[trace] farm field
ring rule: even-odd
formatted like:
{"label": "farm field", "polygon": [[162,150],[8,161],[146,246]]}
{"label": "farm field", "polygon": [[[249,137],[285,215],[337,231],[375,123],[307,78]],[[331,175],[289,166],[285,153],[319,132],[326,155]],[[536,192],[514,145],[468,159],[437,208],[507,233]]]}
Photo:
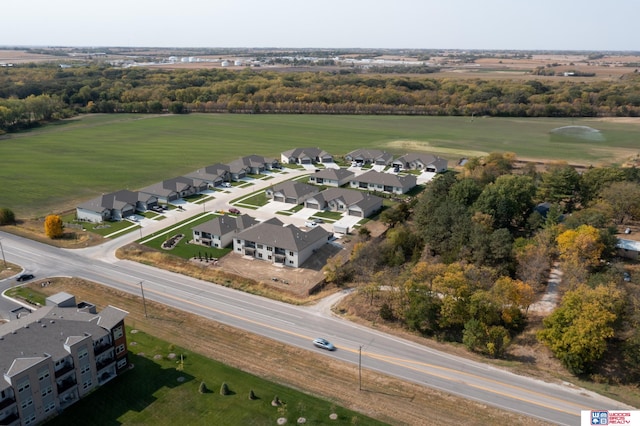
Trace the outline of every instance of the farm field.
{"label": "farm field", "polygon": [[[79,203],[104,193],[122,189],[135,190],[158,181],[174,177],[217,162],[227,162],[250,153],[279,158],[280,152],[296,147],[316,146],[338,156],[358,148],[376,148],[399,154],[414,151],[424,151],[450,159],[450,168],[462,157],[478,156],[493,152],[514,152],[521,159],[544,161],[562,160],[575,164],[590,165],[621,164],[639,156],[640,119],[524,119],[502,118],[293,115],[225,115],[201,114],[179,115],[114,115],[87,115],[26,132],[2,136],[0,140],[0,188],[0,206],[11,208],[19,218],[31,218],[72,209]],[[565,126],[587,126],[599,131],[597,138],[550,135],[551,130]]]}

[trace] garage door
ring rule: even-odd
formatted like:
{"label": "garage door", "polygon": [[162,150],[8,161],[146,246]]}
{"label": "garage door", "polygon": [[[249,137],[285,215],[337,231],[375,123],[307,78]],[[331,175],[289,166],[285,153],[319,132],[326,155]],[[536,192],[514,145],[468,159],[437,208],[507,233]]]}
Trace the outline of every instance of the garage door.
{"label": "garage door", "polygon": [[351,216],[362,217],[362,212],[358,210],[354,210],[350,209],[349,208],[348,213]]}

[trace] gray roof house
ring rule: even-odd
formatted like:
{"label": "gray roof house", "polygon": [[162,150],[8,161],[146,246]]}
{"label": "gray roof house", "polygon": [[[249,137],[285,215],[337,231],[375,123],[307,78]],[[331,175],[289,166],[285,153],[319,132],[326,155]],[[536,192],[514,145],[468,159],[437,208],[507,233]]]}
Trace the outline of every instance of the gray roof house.
{"label": "gray roof house", "polygon": [[257,155],[252,155],[246,156],[227,164],[231,168],[232,177],[237,172],[245,170],[247,174],[259,174],[267,170],[278,168],[279,164],[278,160]]}
{"label": "gray roof house", "polygon": [[403,175],[403,176],[387,173],[382,173],[371,170],[353,178],[350,182],[350,186],[353,188],[357,188],[372,191],[376,191],[395,194],[404,194],[417,185],[417,178],[413,175]]}
{"label": "gray roof house", "polygon": [[306,232],[292,225],[283,226],[282,222],[275,218],[266,221],[249,228],[235,235],[233,241],[234,253],[266,261],[275,264],[297,268],[305,262],[310,256],[327,243],[332,234],[319,226]]}
{"label": "gray roof house", "polygon": [[266,196],[274,201],[283,202],[291,204],[301,204],[308,198],[318,193],[319,189],[318,187],[295,181],[286,181],[265,189]]}
{"label": "gray roof house", "polygon": [[175,178],[163,181],[141,189],[140,192],[157,197],[158,201],[166,203],[197,193],[207,188],[207,184],[202,180],[181,176]]}
{"label": "gray roof house", "polygon": [[354,175],[354,173],[346,169],[339,169],[327,168],[313,174],[309,176],[309,183],[313,184],[330,186],[339,187],[343,185],[348,184],[351,179]]}
{"label": "gray roof house", "polygon": [[74,296],[67,293],[59,293],[46,299],[46,305],[25,316],[0,325],[0,366],[5,380],[0,380],[0,424],[13,426],[33,424],[41,424],[127,370],[129,366],[124,320],[128,312],[109,305],[98,313],[94,304],[83,302],[76,304]]}
{"label": "gray roof house", "polygon": [[384,151],[372,149],[359,149],[353,151],[349,153],[344,156],[345,160],[363,164],[388,165],[393,161],[393,155]]}
{"label": "gray roof house", "polygon": [[223,248],[231,244],[233,238],[237,233],[258,223],[255,219],[245,214],[236,217],[228,215],[219,216],[209,221],[192,228],[193,236],[193,242],[199,244],[211,247]]}
{"label": "gray roof house", "polygon": [[207,166],[185,175],[185,177],[202,180],[202,181],[206,182],[208,186],[213,187],[221,185],[224,181],[230,181],[230,175],[229,166],[218,163],[216,164]]}
{"label": "gray roof house", "polygon": [[331,211],[348,213],[348,215],[366,218],[382,208],[382,198],[362,191],[340,188],[329,188],[315,196],[306,200],[305,207],[321,210],[327,209]]}
{"label": "gray roof house", "polygon": [[117,221],[134,214],[137,211],[144,211],[157,204],[157,198],[153,195],[126,190],[122,190],[100,196],[81,204],[76,207],[76,216],[78,220],[87,221],[97,223],[105,221]]}
{"label": "gray roof house", "polygon": [[440,173],[446,171],[448,166],[447,160],[430,154],[422,153],[409,153],[395,159],[392,163],[393,166],[397,166],[403,169],[412,170],[423,170],[429,172]]}
{"label": "gray roof house", "polygon": [[281,163],[286,164],[303,164],[326,163],[333,162],[333,156],[320,148],[295,148],[281,153]]}

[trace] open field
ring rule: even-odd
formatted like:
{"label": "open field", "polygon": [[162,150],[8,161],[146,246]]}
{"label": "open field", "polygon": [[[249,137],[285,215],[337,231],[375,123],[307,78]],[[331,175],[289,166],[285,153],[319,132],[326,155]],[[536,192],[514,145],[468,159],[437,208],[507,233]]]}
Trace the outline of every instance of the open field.
{"label": "open field", "polygon": [[[335,155],[343,155],[354,149],[365,147],[383,149],[400,155],[412,150],[429,152],[449,159],[451,167],[462,157],[497,151],[515,152],[519,158],[544,161],[561,160],[583,165],[620,164],[639,155],[640,120],[554,119],[514,119],[504,118],[286,115],[116,115],[109,115],[92,115],[62,122],[28,132],[3,136],[0,140],[0,188],[0,206],[12,208],[18,217],[37,217],[74,208],[79,203],[104,193],[122,189],[134,190],[161,180],[171,178],[217,162],[226,162],[252,153],[279,158],[280,152],[294,147],[317,146]],[[551,137],[550,130],[569,125],[589,126],[600,131],[603,140]]]}

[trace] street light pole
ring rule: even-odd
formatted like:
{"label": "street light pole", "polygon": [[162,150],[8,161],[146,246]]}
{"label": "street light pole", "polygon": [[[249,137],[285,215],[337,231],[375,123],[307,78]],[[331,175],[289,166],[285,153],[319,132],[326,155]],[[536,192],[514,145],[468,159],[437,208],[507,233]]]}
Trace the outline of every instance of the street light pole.
{"label": "street light pole", "polygon": [[140,281],[139,284],[140,285],[143,302],[145,318],[147,318],[147,314],[146,301],[144,294],[143,285],[143,281]]}

